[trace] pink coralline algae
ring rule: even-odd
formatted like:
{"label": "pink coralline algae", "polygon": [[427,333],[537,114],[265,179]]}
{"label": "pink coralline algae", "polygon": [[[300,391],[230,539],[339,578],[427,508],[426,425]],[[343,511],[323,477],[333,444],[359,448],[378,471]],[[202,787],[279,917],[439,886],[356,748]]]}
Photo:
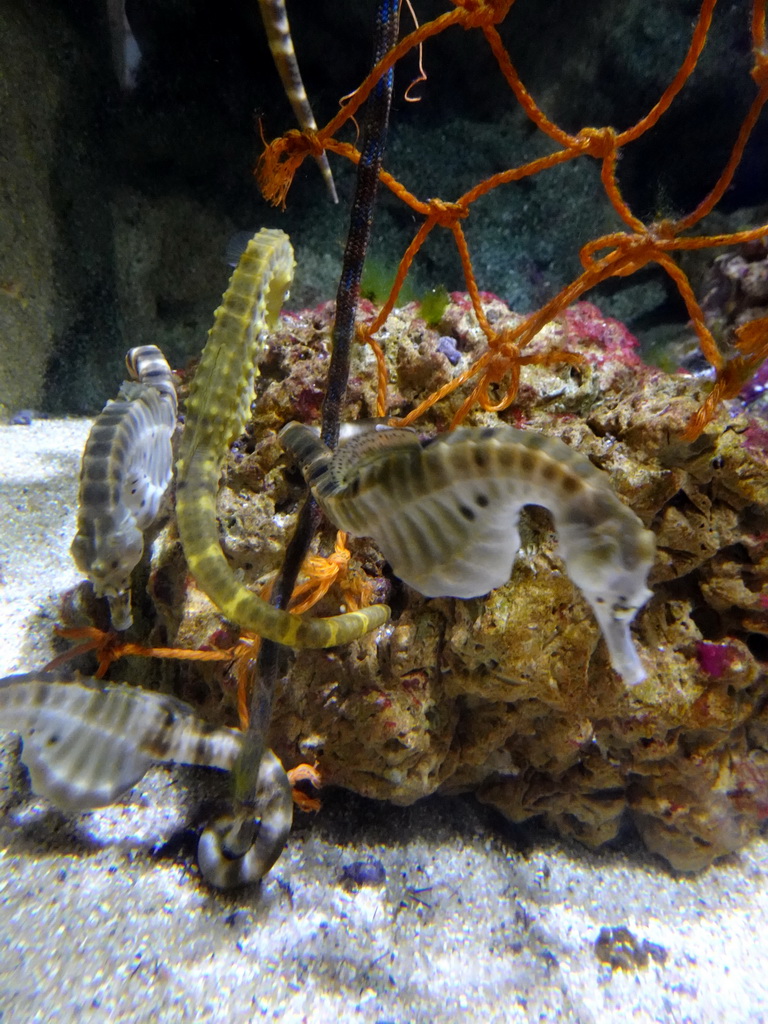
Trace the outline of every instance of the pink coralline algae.
{"label": "pink coralline algae", "polygon": [[768,456],[768,426],[758,422],[753,422],[748,426],[744,432],[744,443],[761,451]]}
{"label": "pink coralline algae", "polygon": [[[472,302],[468,293],[459,291],[449,293],[449,297],[453,305],[465,311],[470,312],[473,310]],[[480,291],[479,296],[483,304],[502,301],[493,293],[485,291]]]}
{"label": "pink coralline algae", "polygon": [[699,641],[696,645],[696,651],[699,665],[703,672],[715,679],[720,679],[738,656],[738,652],[726,643],[721,644]]}
{"label": "pink coralline algae", "polygon": [[619,321],[609,317],[605,317],[597,307],[591,303],[583,301],[575,304],[564,312],[563,319],[568,340],[574,339],[580,343],[587,341],[596,343],[598,358],[619,359],[632,366],[637,366],[642,363],[637,351],[640,343],[631,332]]}

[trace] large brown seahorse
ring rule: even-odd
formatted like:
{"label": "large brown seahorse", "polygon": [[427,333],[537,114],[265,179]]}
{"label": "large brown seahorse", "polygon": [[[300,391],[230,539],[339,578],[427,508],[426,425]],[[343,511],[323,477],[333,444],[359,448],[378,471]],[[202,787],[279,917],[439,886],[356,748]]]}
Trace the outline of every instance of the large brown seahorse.
{"label": "large brown seahorse", "polygon": [[425,596],[477,597],[508,582],[520,542],[517,524],[521,508],[528,504],[541,505],[551,511],[567,572],[591,605],[607,645],[613,667],[629,685],[640,683],[646,676],[628,626],[651,595],[645,583],[655,554],[655,536],[615,494],[607,477],[584,456],[557,439],[504,425],[482,428],[464,428],[424,441],[412,430],[375,428],[346,441],[332,454],[311,428],[293,422],[282,429],[280,442],[296,458],[320,506],[336,527],[357,536],[372,536],[397,575]]}

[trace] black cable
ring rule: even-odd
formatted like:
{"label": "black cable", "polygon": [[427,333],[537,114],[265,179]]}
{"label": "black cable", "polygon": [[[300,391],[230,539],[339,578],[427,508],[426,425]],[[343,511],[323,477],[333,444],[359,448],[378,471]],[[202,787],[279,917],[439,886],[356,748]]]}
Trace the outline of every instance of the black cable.
{"label": "black cable", "polygon": [[[362,272],[370,237],[380,172],[387,138],[394,74],[391,68],[377,84],[368,100],[363,127],[363,138],[349,228],[336,302],[336,313],[332,337],[332,351],[322,415],[321,437],[333,449],[338,441],[341,413],[346,394]],[[254,765],[257,774],[269,727],[274,691],[286,648],[272,641],[263,640],[253,677],[253,689],[249,712],[249,731],[252,735],[250,766]],[[298,514],[295,531],[287,547],[284,562],[272,592],[272,602],[277,608],[286,609],[300,569],[322,514],[309,494]],[[376,21],[373,66],[377,63],[397,41],[400,0],[379,0]]]}

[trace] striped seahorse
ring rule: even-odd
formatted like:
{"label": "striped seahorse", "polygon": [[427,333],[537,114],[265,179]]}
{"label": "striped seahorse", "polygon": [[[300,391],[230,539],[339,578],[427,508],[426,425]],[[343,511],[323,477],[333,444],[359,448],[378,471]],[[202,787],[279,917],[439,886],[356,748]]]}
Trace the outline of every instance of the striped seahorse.
{"label": "striped seahorse", "polygon": [[[271,53],[288,99],[298,122],[302,130],[316,132],[317,125],[302,80],[292,40],[291,31],[284,0],[259,0],[259,6]],[[333,178],[326,154],[322,153],[315,158],[333,203],[339,203]]]}
{"label": "striped seahorse", "polygon": [[144,532],[155,519],[172,476],[173,458],[171,441],[176,425],[177,401],[170,369],[161,351],[154,345],[131,348],[126,357],[126,364],[132,380],[123,382],[117,400],[108,402],[91,429],[82,458],[78,508],[77,532],[71,547],[72,556],[79,570],[91,580],[96,595],[108,598],[113,627],[122,631],[131,625],[130,576],[143,554]]}
{"label": "striped seahorse", "polygon": [[[22,760],[29,772],[33,791],[69,814],[110,804],[135,785],[155,762],[182,763],[236,771],[244,751],[246,733],[224,727],[214,727],[201,720],[189,705],[172,697],[121,684],[82,678],[66,681],[54,673],[39,672],[0,679],[0,727],[20,734],[23,741]],[[231,861],[222,855],[220,835],[230,824],[230,814],[216,820],[203,831],[198,848],[198,860],[204,877],[215,887],[226,888],[257,881],[271,868],[284,846],[292,824],[293,804],[291,788],[284,769],[272,751],[264,751],[252,804],[260,816],[251,822],[249,848],[243,857]]]}
{"label": "striped seahorse", "polygon": [[176,511],[179,531],[187,563],[198,584],[226,617],[242,628],[283,644],[296,647],[326,647],[346,643],[383,624],[389,616],[389,607],[378,605],[330,618],[305,619],[273,607],[239,582],[221,550],[216,515],[216,498],[222,463],[228,447],[244,429],[252,398],[256,360],[276,322],[294,273],[293,251],[287,235],[279,230],[263,229],[250,240],[233,273],[212,327],[190,390],[177,467]]}
{"label": "striped seahorse", "polygon": [[397,576],[425,596],[478,597],[508,581],[520,543],[517,525],[521,508],[528,504],[542,505],[551,512],[567,572],[591,606],[604,636],[614,670],[630,685],[640,683],[646,676],[628,626],[651,595],[646,585],[655,550],[654,535],[614,493],[607,476],[582,455],[556,439],[502,425],[484,428],[463,428],[422,442],[412,430],[377,428],[346,441],[332,454],[311,428],[293,422],[282,429],[280,440],[298,463],[322,510],[340,530],[374,539]]}

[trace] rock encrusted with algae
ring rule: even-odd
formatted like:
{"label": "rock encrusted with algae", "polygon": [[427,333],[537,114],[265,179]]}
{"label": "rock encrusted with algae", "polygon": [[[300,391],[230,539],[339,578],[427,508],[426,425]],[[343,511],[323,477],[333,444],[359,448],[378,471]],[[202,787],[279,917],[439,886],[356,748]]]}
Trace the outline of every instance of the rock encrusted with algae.
{"label": "rock encrusted with algae", "polygon": [[[704,294],[702,309],[708,326],[725,354],[729,357],[738,354],[736,330],[752,320],[768,317],[768,239],[760,238],[716,257],[708,267],[701,284]],[[751,412],[765,417],[768,413],[768,362],[765,362],[745,386],[740,396]]]}
{"label": "rock encrusted with algae", "polygon": [[[345,648],[295,653],[277,700],[270,741],[286,765],[315,760],[325,782],[405,805],[432,792],[472,791],[516,822],[540,815],[557,831],[594,846],[613,838],[629,814],[646,843],[678,869],[695,870],[744,844],[768,813],[768,424],[747,416],[738,404],[726,405],[693,447],[678,441],[687,420],[705,394],[705,383],[686,374],[667,374],[642,364],[627,330],[581,302],[536,338],[530,350],[563,346],[583,355],[581,366],[525,367],[517,403],[502,418],[564,439],[608,473],[618,494],[656,534],[658,551],[650,582],[654,595],[633,626],[649,678],[630,690],[612,670],[594,618],[557,559],[551,524],[542,509],[529,508],[523,530],[523,547],[509,583],[480,600],[424,599],[394,579],[369,541],[352,542],[354,572],[363,575],[395,609],[391,624]],[[228,459],[218,501],[225,553],[254,586],[277,565],[302,491],[299,475],[283,456],[274,434],[287,421],[317,422],[329,349],[330,305],[284,317],[261,366],[253,422]],[[383,339],[390,371],[390,409],[400,414],[469,365],[485,345],[465,296],[456,294],[436,329],[428,328],[409,306],[393,314]],[[151,580],[167,643],[222,646],[222,621],[180,574],[177,543],[170,529],[155,554]],[[349,419],[375,415],[375,362],[362,347],[355,353],[350,386]],[[232,685],[217,669],[207,669],[211,708],[229,714]],[[458,392],[420,421],[425,433],[444,429],[464,396]],[[488,317],[497,327],[516,318],[502,302],[486,296]],[[337,611],[340,592],[334,587],[317,612]],[[439,345],[451,337],[461,360],[454,366]],[[495,422],[490,414],[476,413],[470,423]]]}

